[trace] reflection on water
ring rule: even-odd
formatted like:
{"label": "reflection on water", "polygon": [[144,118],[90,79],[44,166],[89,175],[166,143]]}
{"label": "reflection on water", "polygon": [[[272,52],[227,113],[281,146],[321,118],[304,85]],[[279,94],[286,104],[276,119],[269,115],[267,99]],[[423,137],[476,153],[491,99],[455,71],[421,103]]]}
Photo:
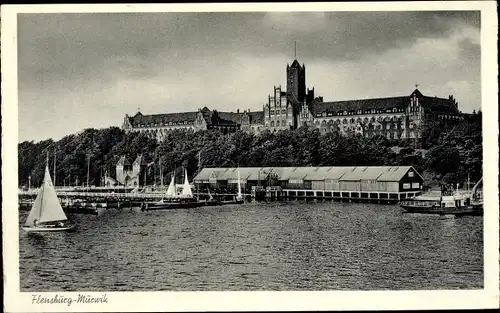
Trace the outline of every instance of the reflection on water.
{"label": "reflection on water", "polygon": [[[140,212],[136,210],[110,210],[98,216],[73,215],[79,230],[74,233],[51,233],[40,235],[27,234],[20,231],[20,267],[22,291],[143,290],[361,290],[388,289],[440,289],[483,288],[482,217],[449,218],[440,216],[402,214],[398,206],[338,203],[308,203],[292,202],[288,203],[251,204],[183,210]],[[28,213],[21,212],[21,224]]]}

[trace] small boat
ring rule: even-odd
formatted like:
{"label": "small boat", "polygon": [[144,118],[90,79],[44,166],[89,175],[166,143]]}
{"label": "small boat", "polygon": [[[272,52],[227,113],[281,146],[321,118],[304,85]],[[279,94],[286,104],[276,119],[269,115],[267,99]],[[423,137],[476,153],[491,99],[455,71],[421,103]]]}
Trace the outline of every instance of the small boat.
{"label": "small boat", "polygon": [[419,196],[405,200],[400,201],[400,205],[406,213],[437,214],[442,215],[467,216],[465,215],[479,216],[483,216],[483,201],[476,196],[476,189],[479,183],[479,181],[472,191],[462,191],[456,190],[452,195],[444,195],[441,193],[440,197]]}
{"label": "small boat", "polygon": [[142,211],[173,209],[193,208],[205,206],[207,202],[205,201],[198,201],[194,197],[192,193],[191,187],[189,183],[187,174],[187,170],[185,170],[185,178],[181,194],[176,195],[175,184],[175,180],[173,175],[169,186],[167,190],[166,197],[158,201],[154,202],[144,203],[141,208]]}
{"label": "small boat", "polygon": [[236,199],[236,203],[243,203],[244,201],[241,189],[241,181],[239,169],[238,170],[238,191],[235,201]]}
{"label": "small boat", "polygon": [[47,162],[45,170],[44,182],[39,191],[23,228],[27,232],[49,232],[68,231],[74,229],[75,225],[69,221],[62,208],[51,180]]}

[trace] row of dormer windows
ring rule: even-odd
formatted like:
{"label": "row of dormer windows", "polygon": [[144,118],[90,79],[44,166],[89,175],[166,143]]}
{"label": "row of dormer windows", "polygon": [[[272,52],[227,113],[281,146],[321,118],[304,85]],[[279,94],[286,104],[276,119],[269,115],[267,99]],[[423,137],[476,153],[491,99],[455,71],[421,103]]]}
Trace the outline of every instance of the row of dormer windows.
{"label": "row of dormer windows", "polygon": [[[404,119],[400,116],[393,116],[388,118],[388,120],[384,120],[386,119],[382,117],[374,118],[376,117],[370,117],[372,118],[365,117],[364,119],[358,118],[357,119],[353,118],[347,119],[348,118],[329,120],[331,121],[345,124],[349,123],[353,124],[357,122],[366,122],[364,123],[373,122],[388,122],[401,121]],[[320,120],[316,120],[316,124],[317,124],[321,121]],[[323,123],[327,122],[325,121],[327,120],[322,120]]]}
{"label": "row of dormer windows", "polygon": [[351,115],[372,114],[391,113],[395,113],[404,112],[405,110],[401,108],[390,108],[385,110],[381,109],[370,109],[366,110],[348,111],[347,110],[335,112],[322,112],[318,113],[318,116],[342,116]]}
{"label": "row of dormer windows", "polygon": [[180,122],[173,122],[163,123],[145,124],[139,124],[138,127],[151,127],[168,126],[185,125],[189,125],[193,123],[190,121],[182,121]]}

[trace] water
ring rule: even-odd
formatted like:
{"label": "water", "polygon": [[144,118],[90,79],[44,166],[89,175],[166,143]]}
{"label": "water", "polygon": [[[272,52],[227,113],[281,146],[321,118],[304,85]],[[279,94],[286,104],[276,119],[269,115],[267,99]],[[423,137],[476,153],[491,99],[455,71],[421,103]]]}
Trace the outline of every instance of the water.
{"label": "water", "polygon": [[[20,267],[21,291],[131,291],[182,290],[186,291],[261,290],[375,290],[470,289],[483,287],[483,228],[482,217],[464,217],[460,218],[426,215],[402,214],[398,205],[354,204],[333,202],[309,204],[295,202],[289,203],[250,204],[185,210],[156,211],[148,212],[111,210],[99,216],[77,215],[72,217],[79,225],[76,233],[52,233],[41,235],[28,235],[20,229]],[[20,223],[25,220],[27,212],[21,212]]]}

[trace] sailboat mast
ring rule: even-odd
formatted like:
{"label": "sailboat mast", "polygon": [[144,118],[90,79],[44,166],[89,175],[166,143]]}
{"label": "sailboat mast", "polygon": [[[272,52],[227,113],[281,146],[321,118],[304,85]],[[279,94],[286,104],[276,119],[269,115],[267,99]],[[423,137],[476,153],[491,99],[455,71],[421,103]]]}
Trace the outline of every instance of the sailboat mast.
{"label": "sailboat mast", "polygon": [[38,220],[40,220],[42,215],[43,209],[43,199],[45,184],[46,173],[48,172],[49,156],[49,151],[47,151],[46,163],[46,167],[44,175],[44,180],[41,187],[41,194],[40,209],[39,213]]}
{"label": "sailboat mast", "polygon": [[163,187],[163,174],[162,165],[162,161],[161,154],[159,158],[160,168],[160,179],[161,187]]}
{"label": "sailboat mast", "polygon": [[89,189],[89,179],[90,163],[90,156],[88,156],[88,160],[87,175],[87,192]]}
{"label": "sailboat mast", "polygon": [[56,154],[57,150],[55,148],[54,150],[54,160],[53,164],[54,162],[53,175],[53,183],[55,189],[56,183]]}

